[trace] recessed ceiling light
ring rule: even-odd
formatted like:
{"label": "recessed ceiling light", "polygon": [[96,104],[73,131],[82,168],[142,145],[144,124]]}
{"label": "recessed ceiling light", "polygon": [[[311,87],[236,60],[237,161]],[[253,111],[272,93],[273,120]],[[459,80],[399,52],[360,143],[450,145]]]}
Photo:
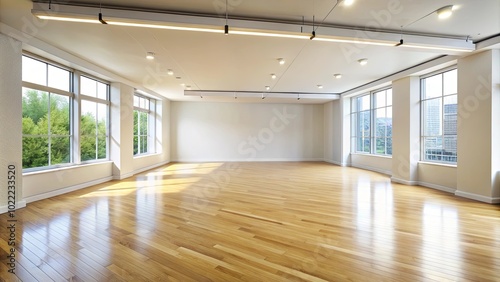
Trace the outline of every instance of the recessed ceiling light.
{"label": "recessed ceiling light", "polygon": [[271,78],[274,79],[276,79],[277,78],[276,74],[271,74]]}
{"label": "recessed ceiling light", "polygon": [[316,86],[320,89],[323,89],[323,85],[318,85]]}
{"label": "recessed ceiling light", "polygon": [[344,0],[343,3],[345,6],[349,6],[353,4],[354,2],[354,0]]}
{"label": "recessed ceiling light", "polygon": [[265,86],[265,88],[268,92],[270,90],[270,86]]}
{"label": "recessed ceiling light", "polygon": [[362,66],[367,64],[368,63],[368,59],[365,58],[363,59],[358,60],[359,64],[362,65]]}
{"label": "recessed ceiling light", "polygon": [[175,78],[179,80],[183,78],[179,76],[178,76]]}
{"label": "recessed ceiling light", "polygon": [[173,70],[169,69],[167,72],[168,75],[172,76],[174,74]]}
{"label": "recessed ceiling light", "polygon": [[149,60],[153,60],[155,57],[155,53],[151,52],[147,52],[146,58]]}
{"label": "recessed ceiling light", "polygon": [[337,80],[338,79],[342,78],[342,75],[340,74],[334,74],[334,76]]}
{"label": "recessed ceiling light", "polygon": [[186,85],[186,90],[191,90],[191,86],[190,85]]}
{"label": "recessed ceiling light", "polygon": [[437,10],[436,12],[438,16],[439,19],[444,19],[448,18],[452,15],[453,11],[453,5],[449,5],[444,7],[443,7]]}
{"label": "recessed ceiling light", "polygon": [[285,64],[285,60],[283,58],[279,58],[278,61],[280,65],[284,65]]}
{"label": "recessed ceiling light", "polygon": [[184,83],[179,84],[184,87],[185,86],[187,85]]}

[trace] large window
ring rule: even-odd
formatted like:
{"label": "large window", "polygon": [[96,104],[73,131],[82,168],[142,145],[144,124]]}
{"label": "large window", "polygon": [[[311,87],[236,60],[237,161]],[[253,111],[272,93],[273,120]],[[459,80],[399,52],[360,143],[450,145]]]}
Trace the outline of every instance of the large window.
{"label": "large window", "polygon": [[23,168],[33,168],[66,164],[72,162],[71,155],[72,138],[71,129],[71,99],[72,101],[71,85],[72,73],[68,70],[31,58],[24,56],[22,76],[23,78],[22,117],[23,139]]}
{"label": "large window", "polygon": [[352,111],[351,119],[352,121],[352,144],[353,152],[383,155],[392,155],[392,89],[384,89],[361,96],[355,97],[351,99]]}
{"label": "large window", "polygon": [[422,159],[425,161],[431,161],[453,163],[457,163],[457,70],[454,69],[426,77],[421,79],[421,94],[422,138],[423,154]]}
{"label": "large window", "polygon": [[156,104],[155,100],[143,96],[135,95],[134,98],[134,140],[133,144],[134,148],[134,155],[153,153],[154,151],[153,135],[155,131],[155,110]]}
{"label": "large window", "polygon": [[103,159],[107,159],[108,125],[109,101],[109,85],[107,84],[85,76],[80,76],[80,83],[81,112],[80,123],[80,149],[81,161],[86,161]]}
{"label": "large window", "polygon": [[[94,160],[107,159],[108,144],[109,84],[75,73],[70,70],[34,57],[23,56],[22,120],[23,134],[23,169],[42,169]],[[73,93],[73,85],[80,85],[79,96]],[[73,111],[74,105],[81,105],[81,112]]]}

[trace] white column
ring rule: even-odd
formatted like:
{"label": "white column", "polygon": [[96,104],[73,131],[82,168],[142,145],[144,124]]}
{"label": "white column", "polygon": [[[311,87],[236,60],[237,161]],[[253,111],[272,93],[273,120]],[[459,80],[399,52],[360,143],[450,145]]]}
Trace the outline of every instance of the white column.
{"label": "white column", "polygon": [[132,87],[119,83],[111,83],[111,103],[110,126],[111,137],[110,142],[110,156],[113,163],[113,179],[123,179],[132,176],[134,171],[133,160],[133,127],[134,123],[133,112],[133,100],[134,90]]}
{"label": "white column", "polygon": [[7,212],[8,200],[8,181],[7,176],[10,175],[12,180],[12,173],[8,174],[9,166],[15,169],[15,198],[17,207],[21,207],[25,206],[22,193],[22,46],[20,42],[4,35],[0,34],[0,135],[0,213]]}
{"label": "white column", "polygon": [[457,188],[456,195],[491,203],[500,203],[500,181],[499,177],[500,163],[500,72],[500,59],[499,50],[489,50],[460,59],[458,63],[458,139]]}
{"label": "white column", "polygon": [[418,182],[418,162],[420,158],[420,109],[419,105],[420,95],[419,77],[406,77],[393,82],[393,143],[392,166],[392,181],[409,185],[416,185]]}

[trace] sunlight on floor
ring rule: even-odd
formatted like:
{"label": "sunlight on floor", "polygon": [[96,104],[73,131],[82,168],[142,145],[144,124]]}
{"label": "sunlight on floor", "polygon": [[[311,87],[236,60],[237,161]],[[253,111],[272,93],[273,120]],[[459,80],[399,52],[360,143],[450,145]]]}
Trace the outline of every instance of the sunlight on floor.
{"label": "sunlight on floor", "polygon": [[[122,181],[118,183],[104,184],[104,187],[97,190],[81,196],[78,198],[101,197],[116,197],[125,196],[139,191],[146,194],[155,194],[178,193],[188,188],[192,185],[200,181],[202,178],[220,168],[225,164],[222,163],[180,163],[173,164],[161,169],[137,175],[134,181]],[[196,176],[184,177],[183,175],[198,175]]]}

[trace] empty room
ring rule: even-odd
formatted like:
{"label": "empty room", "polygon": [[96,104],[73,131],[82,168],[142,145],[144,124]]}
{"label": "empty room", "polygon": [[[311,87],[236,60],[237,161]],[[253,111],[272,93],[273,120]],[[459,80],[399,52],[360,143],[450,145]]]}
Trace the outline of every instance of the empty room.
{"label": "empty room", "polygon": [[0,0],[0,281],[500,281],[500,35],[500,2],[496,0],[311,0],[213,0],[207,1],[111,0]]}

